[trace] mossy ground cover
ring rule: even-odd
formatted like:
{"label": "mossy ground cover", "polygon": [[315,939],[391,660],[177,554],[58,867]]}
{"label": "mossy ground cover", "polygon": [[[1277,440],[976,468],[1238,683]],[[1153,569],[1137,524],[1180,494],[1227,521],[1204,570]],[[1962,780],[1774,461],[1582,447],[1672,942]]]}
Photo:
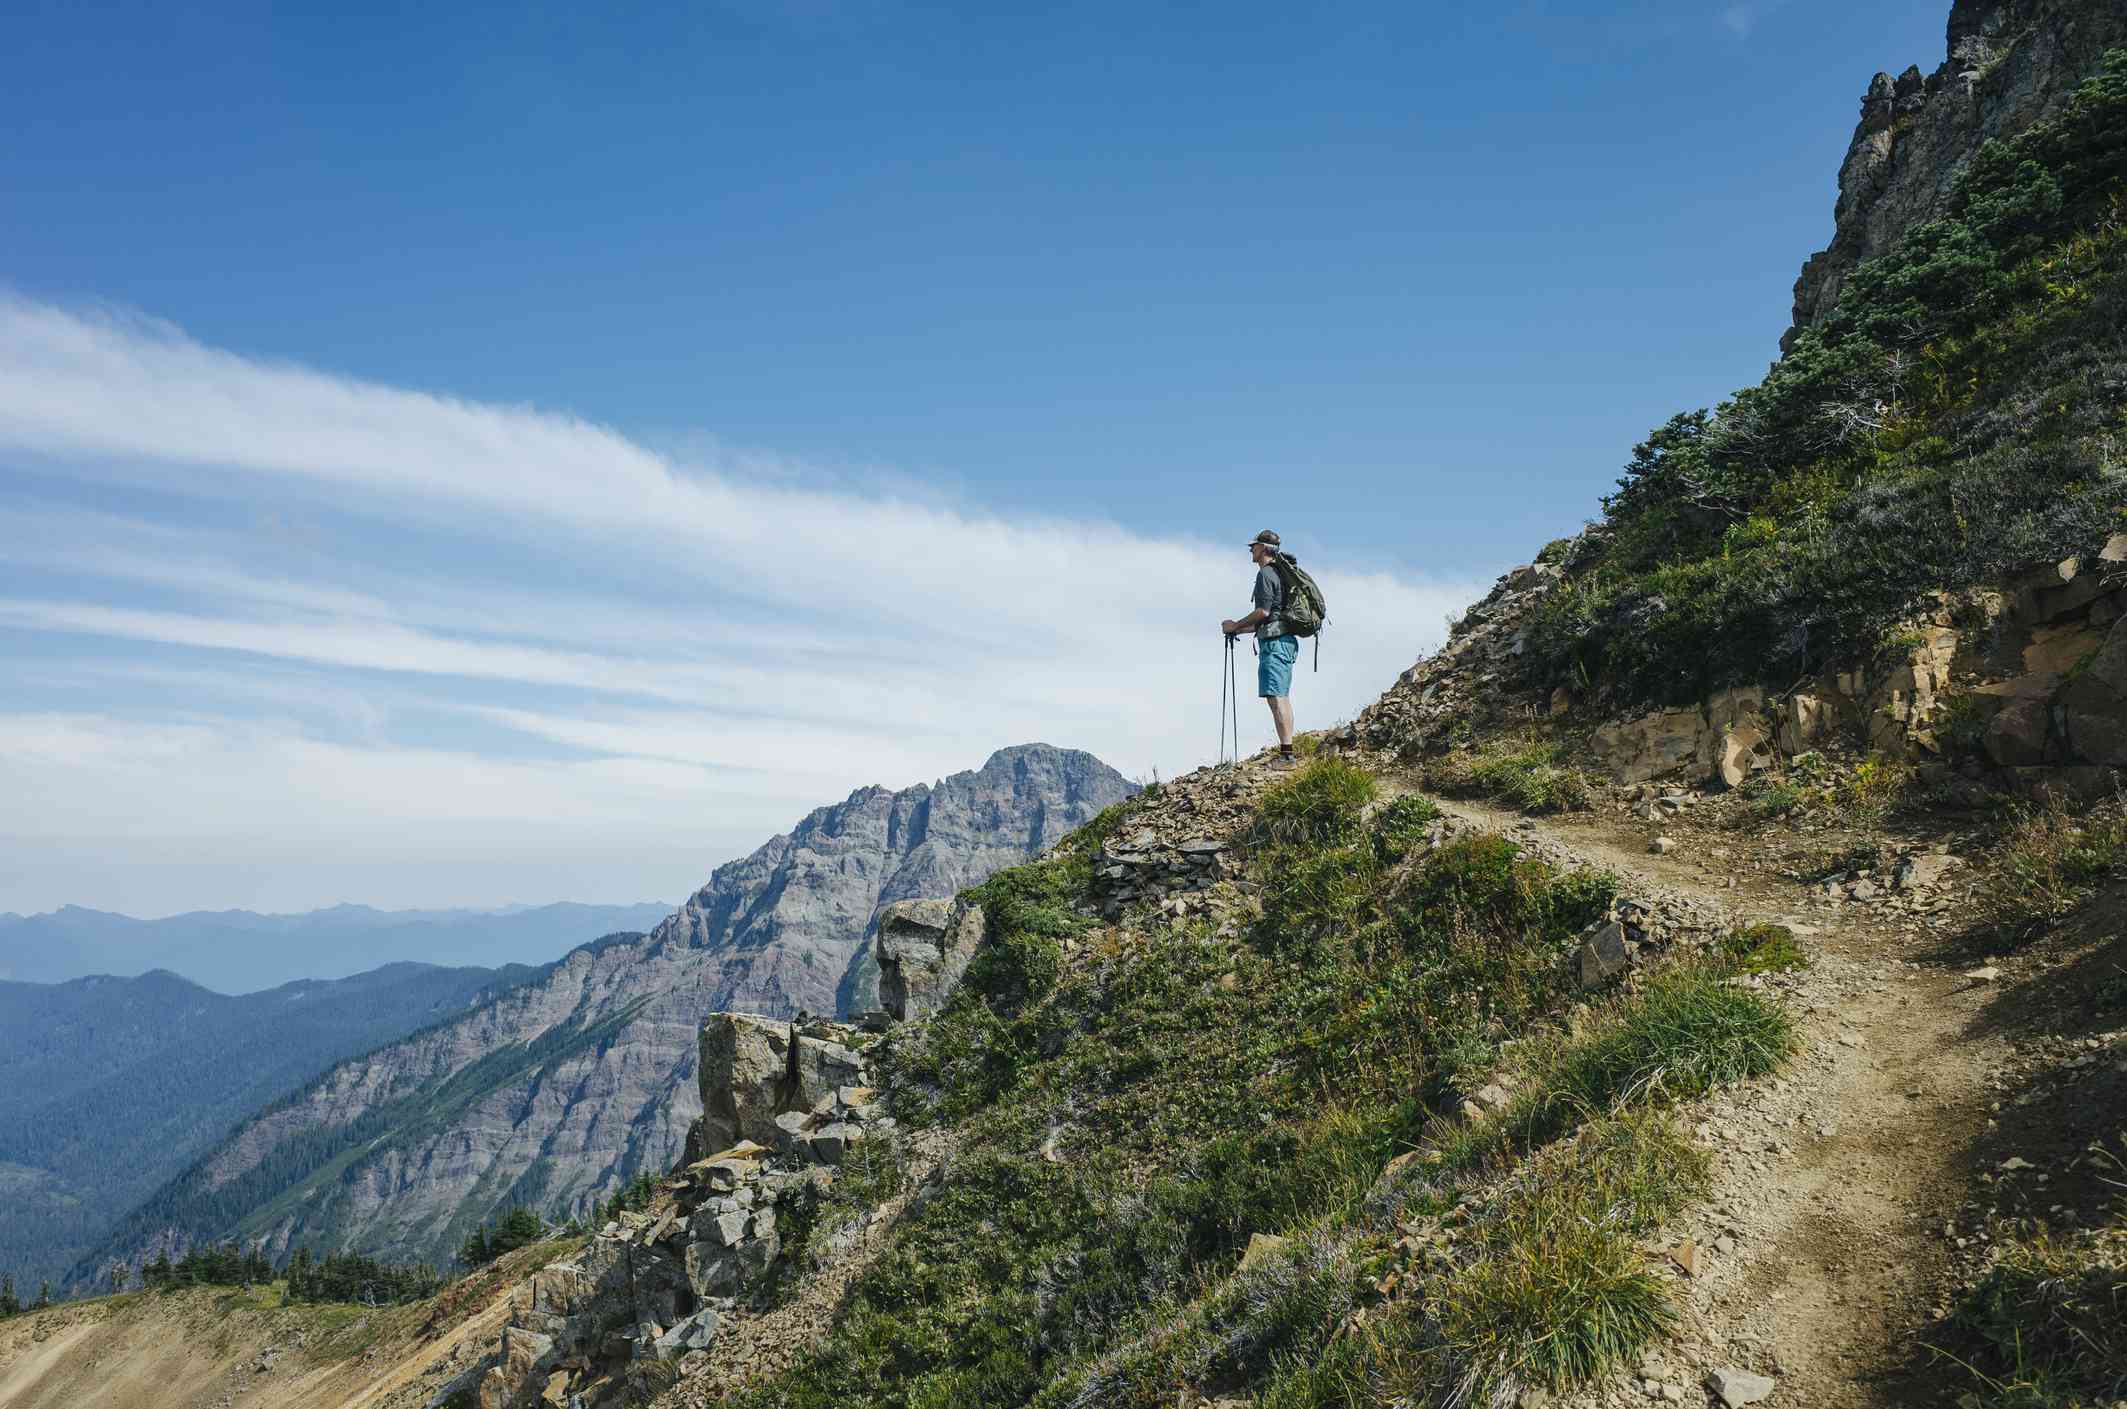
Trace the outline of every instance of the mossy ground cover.
{"label": "mossy ground cover", "polygon": [[1692,700],[1730,683],[1795,681],[1831,663],[1862,661],[1891,644],[1899,625],[1930,593],[1992,581],[2030,564],[2088,550],[2127,526],[2127,467],[2120,458],[2127,327],[2127,52],[2115,52],[2062,112],[2007,142],[1991,142],[1967,164],[1944,213],[1853,273],[1828,320],[1804,332],[1764,380],[1718,407],[1675,416],[1637,447],[1606,507],[1606,524],[1569,554],[1569,579],[1541,608],[1524,657],[1536,686],[1578,681],[1618,703]]}
{"label": "mossy ground cover", "polygon": [[[1650,1110],[1662,1098],[1769,1066],[1785,1042],[1775,1009],[1710,972],[1632,998],[1581,1025],[1582,1037],[1519,1044],[1531,1075],[1509,1116],[1442,1146],[1435,1111],[1459,1103],[1458,1081],[1500,1063],[1503,1039],[1528,1036],[1577,999],[1563,963],[1579,932],[1608,908],[1616,883],[1594,872],[1559,872],[1492,836],[1423,845],[1434,810],[1420,797],[1377,806],[1374,780],[1348,763],[1322,758],[1263,796],[1250,872],[1263,891],[1254,923],[1172,922],[1126,933],[1099,928],[1086,905],[1091,847],[1075,843],[981,886],[992,935],[947,1008],[923,1027],[898,1033],[885,1057],[904,1122],[955,1126],[955,1153],[915,1194],[884,1251],[857,1281],[831,1334],[801,1365],[742,1396],[756,1406],[1170,1404],[1179,1385],[1254,1387],[1275,1403],[1326,1403],[1394,1369],[1443,1391],[1455,1375],[1565,1383],[1604,1368],[1659,1329],[1668,1313],[1625,1228],[1647,1226],[1696,1186],[1704,1161]],[[1421,1295],[1390,1300],[1373,1288],[1401,1262],[1399,1218],[1463,1219],[1462,1253]],[[1374,1302],[1390,1307],[1380,1354],[1360,1350],[1350,1313]],[[1289,1237],[1292,1251],[1236,1276],[1240,1255],[1257,1233]],[[1382,1203],[1383,1167],[1418,1150],[1411,1188]],[[1631,1216],[1592,1215],[1630,1193]],[[1570,1136],[1578,1152],[1546,1156],[1541,1146]]]}

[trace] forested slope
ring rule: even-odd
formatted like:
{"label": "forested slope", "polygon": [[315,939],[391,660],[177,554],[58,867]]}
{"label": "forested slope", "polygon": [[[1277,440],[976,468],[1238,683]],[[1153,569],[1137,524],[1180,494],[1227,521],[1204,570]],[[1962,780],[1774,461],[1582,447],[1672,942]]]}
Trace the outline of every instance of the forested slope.
{"label": "forested slope", "polygon": [[0,983],[0,1267],[25,1286],[60,1277],[125,1211],[245,1116],[347,1056],[466,1010],[537,973],[530,967],[448,969],[403,962],[343,980],[303,982],[232,998],[159,970],[135,979],[88,978],[57,985]]}

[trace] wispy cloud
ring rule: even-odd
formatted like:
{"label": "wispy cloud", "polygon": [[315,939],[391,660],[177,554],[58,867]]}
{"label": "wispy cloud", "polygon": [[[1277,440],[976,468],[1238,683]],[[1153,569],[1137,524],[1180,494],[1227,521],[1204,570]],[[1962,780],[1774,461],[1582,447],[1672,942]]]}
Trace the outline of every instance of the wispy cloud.
{"label": "wispy cloud", "polygon": [[1719,7],[1718,13],[1721,24],[1739,38],[1748,38],[1764,19],[1784,7],[1788,0],[1734,0]]}
{"label": "wispy cloud", "polygon": [[[1249,568],[1237,545],[1260,512],[1218,544],[1130,531],[1101,516],[1065,520],[820,483],[789,462],[705,445],[687,462],[571,414],[469,401],[238,356],[151,320],[0,298],[0,630],[34,669],[0,694],[17,754],[14,781],[43,800],[36,825],[8,824],[16,848],[62,833],[120,868],[143,836],[315,835],[325,852],[337,826],[415,859],[438,845],[484,855],[446,889],[344,898],[427,904],[553,897],[494,893],[519,827],[495,820],[549,808],[541,833],[579,814],[586,855],[647,856],[677,834],[675,804],[745,818],[752,838],[863,782],[906,783],[979,763],[992,747],[1033,738],[1091,749],[1133,774],[1193,767],[1212,752],[1218,617],[1243,611]],[[1302,722],[1348,717],[1432,642],[1472,587],[1332,567],[1322,575],[1335,604],[1321,673],[1301,680]],[[100,897],[52,890],[82,877],[30,864],[0,882],[0,910]],[[707,854],[618,877],[601,895],[680,894],[721,856]],[[122,827],[90,794],[130,770],[148,777]],[[121,663],[161,671],[116,706],[97,686]],[[183,680],[262,681],[254,710]],[[288,714],[276,701],[338,692],[363,708]],[[153,515],[112,511],[116,483],[149,491]],[[277,785],[223,774],[242,756]],[[244,900],[202,890],[162,907]],[[360,738],[333,734],[339,718],[367,719]]]}

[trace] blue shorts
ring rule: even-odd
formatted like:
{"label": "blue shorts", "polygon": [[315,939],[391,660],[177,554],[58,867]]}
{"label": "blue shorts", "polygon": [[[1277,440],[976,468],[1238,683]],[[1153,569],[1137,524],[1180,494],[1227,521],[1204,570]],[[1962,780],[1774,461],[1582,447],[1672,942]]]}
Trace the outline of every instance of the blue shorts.
{"label": "blue shorts", "polygon": [[1290,690],[1292,669],[1298,654],[1298,638],[1289,636],[1257,641],[1259,698],[1286,697]]}

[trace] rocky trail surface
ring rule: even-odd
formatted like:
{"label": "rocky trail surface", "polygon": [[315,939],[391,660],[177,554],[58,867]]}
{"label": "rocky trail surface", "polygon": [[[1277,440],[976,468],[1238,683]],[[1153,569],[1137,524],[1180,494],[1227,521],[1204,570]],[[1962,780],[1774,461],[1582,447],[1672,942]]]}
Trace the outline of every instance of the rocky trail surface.
{"label": "rocky trail surface", "polygon": [[1812,893],[1792,879],[1709,864],[1698,848],[1651,851],[1655,828],[1593,816],[1534,821],[1465,801],[1443,807],[1464,821],[1514,835],[1537,854],[1612,870],[1641,889],[1723,909],[1736,924],[1775,923],[1789,926],[1811,959],[1808,969],[1763,980],[1784,993],[1798,1020],[1798,1052],[1781,1077],[1689,1102],[1680,1113],[1716,1158],[1712,1193],[1668,1228],[1660,1240],[1682,1315],[1677,1336],[1629,1378],[1580,1395],[1580,1404],[1764,1402],[1816,1406],[1942,1403],[1943,1387],[1917,1343],[1950,1272],[1951,1225],[1975,1176],[1967,1157],[1989,1123],[1990,1080],[2012,1057],[2007,1038],[1981,1021],[1996,985],[1940,958],[1941,942],[1851,905],[1823,917],[1808,910]]}

